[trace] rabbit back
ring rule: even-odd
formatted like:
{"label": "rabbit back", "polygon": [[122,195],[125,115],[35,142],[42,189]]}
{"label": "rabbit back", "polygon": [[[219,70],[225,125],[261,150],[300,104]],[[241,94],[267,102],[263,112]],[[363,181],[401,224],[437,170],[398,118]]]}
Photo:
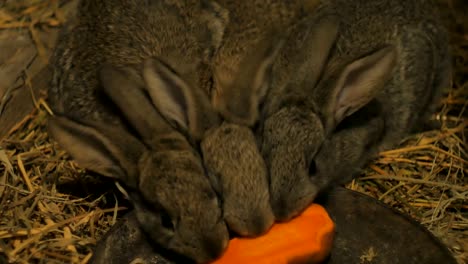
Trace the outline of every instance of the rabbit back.
{"label": "rabbit back", "polygon": [[[389,44],[395,46],[397,50],[397,64],[388,83],[377,97],[377,101],[383,105],[382,113],[385,117],[386,129],[386,135],[389,141],[394,143],[406,135],[427,118],[427,114],[420,115],[419,113],[429,113],[434,110],[435,103],[440,99],[443,88],[448,87],[451,69],[451,58],[448,46],[448,33],[438,20],[430,1],[425,0],[407,1],[402,2],[398,1],[375,0],[371,1],[358,0],[354,1],[336,0],[323,1],[317,11],[330,8],[340,17],[341,27],[328,65],[325,71],[331,74],[351,61],[364,56]],[[316,98],[327,98],[327,89],[317,92]]]}
{"label": "rabbit back", "polygon": [[104,100],[98,90],[99,85],[97,73],[103,62],[116,66],[131,65],[139,65],[147,58],[156,56],[166,59],[172,63],[172,67],[181,72],[192,72],[194,66],[198,76],[186,76],[197,85],[205,84],[208,80],[208,68],[203,66],[219,44],[221,40],[225,15],[220,7],[214,4],[205,4],[209,1],[164,1],[148,0],[142,1],[132,0],[102,1],[93,0],[80,2],[77,24],[70,31],[62,32],[60,41],[52,61],[56,68],[49,93],[49,101],[53,110],[63,113],[75,118],[90,118],[116,123],[115,111]]}
{"label": "rabbit back", "polygon": [[[303,2],[299,0],[287,1],[272,0],[264,1],[255,0],[253,1],[243,1],[221,0],[217,2],[229,11],[229,23],[225,29],[225,35],[223,40],[213,59],[214,70],[218,74],[214,76],[223,84],[232,82],[237,75],[241,62],[245,57],[266,34],[269,34],[271,29],[275,29],[281,32],[287,32],[291,24],[295,21],[296,17],[303,13],[306,8]],[[217,85],[215,89],[222,89],[222,85]]]}

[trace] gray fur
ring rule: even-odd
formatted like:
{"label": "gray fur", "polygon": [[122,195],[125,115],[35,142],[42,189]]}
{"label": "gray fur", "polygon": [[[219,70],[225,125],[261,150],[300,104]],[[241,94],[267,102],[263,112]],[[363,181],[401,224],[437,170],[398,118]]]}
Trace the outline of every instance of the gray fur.
{"label": "gray fur", "polygon": [[[311,203],[319,192],[332,185],[348,181],[371,158],[379,151],[393,147],[427,118],[441,94],[441,90],[448,85],[450,70],[450,57],[446,32],[439,22],[430,2],[425,0],[403,1],[373,0],[324,0],[306,21],[310,25],[303,27],[299,22],[277,58],[270,76],[271,87],[263,111],[260,133],[261,147],[270,175],[270,193],[273,209],[278,220],[287,220],[295,216]],[[315,31],[320,36],[329,38],[299,38]],[[308,175],[309,166],[314,161],[317,168],[313,175]],[[337,35],[332,35],[333,24],[337,29]],[[333,40],[327,47],[320,42]],[[340,80],[346,85],[340,87]],[[309,63],[318,58],[319,62]],[[320,27],[326,28],[322,34]],[[351,70],[352,75],[345,75]]]}
{"label": "gray fur", "polygon": [[[266,38],[272,50],[282,46],[281,41],[288,32],[289,28],[308,7],[304,1],[296,0],[289,1],[271,0],[265,1],[257,0],[247,1],[217,0],[220,4],[230,12],[230,23],[226,26],[224,38],[213,59],[213,71],[215,84],[212,93],[213,104],[223,115],[227,119],[232,119],[250,125],[258,121],[258,106],[263,101],[265,94],[264,87],[256,87],[251,77],[259,71],[258,67],[264,63],[272,64],[271,60],[276,57],[277,52],[272,52],[270,56],[261,56],[262,43]],[[259,86],[265,86],[270,76],[270,68],[265,76],[258,76],[257,83],[263,81]],[[241,100],[228,101],[223,98],[230,98],[243,97],[242,101],[249,103],[237,106],[233,104]],[[278,45],[272,45],[277,41]]]}
{"label": "gray fur", "polygon": [[[213,107],[221,114],[225,121],[219,129],[212,131],[208,137],[212,141],[204,140],[201,144],[204,162],[211,180],[223,196],[224,214],[228,227],[237,233],[244,236],[257,236],[268,230],[275,220],[270,204],[267,168],[258,148],[252,128],[258,121],[258,110],[268,90],[265,79],[269,77],[274,60],[283,45],[285,32],[281,31],[294,21],[296,14],[301,13],[300,1],[280,1],[276,0],[268,1],[242,1],[220,0],[220,4],[229,11],[229,23],[226,27],[223,40],[213,59],[212,65],[214,84],[210,92]],[[214,155],[220,149],[227,150],[221,155]]]}

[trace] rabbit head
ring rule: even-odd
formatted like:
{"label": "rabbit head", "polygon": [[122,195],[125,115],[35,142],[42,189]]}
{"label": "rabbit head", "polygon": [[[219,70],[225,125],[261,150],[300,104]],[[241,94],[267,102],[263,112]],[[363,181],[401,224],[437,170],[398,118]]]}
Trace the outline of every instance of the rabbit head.
{"label": "rabbit head", "polygon": [[[164,90],[159,94],[165,103],[155,108],[148,97],[145,89],[148,85],[138,73],[127,68],[118,68],[111,66],[104,66],[100,71],[100,82],[105,93],[117,107],[134,130],[136,135],[131,134],[122,127],[111,127],[107,124],[97,123],[82,124],[63,117],[53,116],[49,122],[49,132],[81,166],[105,176],[112,177],[123,183],[134,205],[138,222],[151,239],[161,246],[190,258],[199,263],[215,259],[223,253],[228,243],[229,236],[217,196],[205,174],[200,156],[184,133],[199,133],[208,123],[217,122],[217,116],[208,111],[200,111],[206,106],[194,96],[193,101],[174,105],[174,97],[183,98],[174,87],[181,84],[169,76],[173,73],[166,72],[158,74],[144,70],[145,79],[149,82],[150,92],[154,89]],[[173,127],[176,123],[181,132]]]}
{"label": "rabbit head", "polygon": [[[276,93],[272,93],[267,99],[272,102],[263,122],[261,131],[262,143],[261,149],[269,171],[271,204],[277,220],[286,221],[297,215],[309,205],[323,188],[333,180],[326,171],[322,171],[322,164],[316,162],[322,146],[344,119],[368,104],[385,84],[395,64],[395,51],[393,47],[385,47],[368,55],[342,65],[325,67],[329,56],[334,47],[334,42],[338,33],[339,23],[336,17],[321,20],[313,26],[306,27],[306,33],[301,33],[304,37],[302,48],[286,51],[285,55],[290,60],[286,63],[302,62],[297,65],[287,65],[291,69],[295,69],[295,75],[285,78],[286,82]],[[333,154],[328,153],[326,158],[335,158]],[[289,40],[296,41],[294,33]],[[285,46],[294,47],[294,45],[287,42]]]}
{"label": "rabbit head", "polygon": [[214,187],[222,198],[224,218],[229,228],[236,233],[242,236],[257,236],[262,234],[268,230],[273,224],[275,219],[269,201],[269,192],[266,169],[264,161],[257,147],[255,138],[252,132],[249,128],[231,123],[225,122],[208,133],[201,143],[201,149],[205,166],[209,177]]}

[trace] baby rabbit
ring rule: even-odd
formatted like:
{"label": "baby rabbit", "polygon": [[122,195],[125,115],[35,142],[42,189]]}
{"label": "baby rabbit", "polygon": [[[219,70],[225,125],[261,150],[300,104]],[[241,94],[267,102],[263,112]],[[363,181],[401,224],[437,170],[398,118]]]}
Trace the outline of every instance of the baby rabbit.
{"label": "baby rabbit", "polygon": [[[128,69],[121,69],[105,65],[100,72],[103,88],[115,104],[122,110],[123,114],[138,133],[139,137],[134,136],[120,126],[107,124],[100,121],[84,119],[75,121],[63,114],[51,117],[48,124],[50,133],[69,153],[81,166],[105,176],[115,178],[123,183],[135,208],[137,218],[142,228],[152,240],[164,247],[201,263],[215,259],[223,253],[229,240],[228,231],[222,216],[218,199],[207,178],[199,156],[185,136],[172,128],[159,114],[149,100],[141,87],[144,83],[132,78],[133,73],[128,73]],[[184,128],[188,130],[188,122],[216,120],[216,116],[207,117],[196,116],[186,122]],[[161,111],[171,111],[169,107]]]}
{"label": "baby rabbit", "polygon": [[[214,130],[212,136],[225,139],[206,141],[202,142],[201,146],[204,162],[211,179],[223,195],[225,219],[229,227],[244,236],[256,236],[266,231],[273,223],[275,219],[270,203],[267,167],[256,145],[256,139],[252,129],[258,120],[258,109],[264,98],[268,87],[262,82],[271,70],[273,62],[284,42],[284,36],[289,23],[294,19],[299,10],[299,1],[242,1],[220,0],[220,4],[229,11],[229,22],[226,26],[223,40],[215,54],[212,63],[214,84],[210,92],[212,104],[225,120],[225,125],[223,129]],[[220,148],[229,149],[224,156],[214,155]],[[224,142],[222,147],[212,142]]]}
{"label": "baby rabbit", "polygon": [[[336,39],[328,48],[323,48],[322,44],[308,45],[308,49],[314,51],[311,58],[314,62],[304,66],[313,74],[300,76],[296,75],[297,79],[283,87],[280,107],[266,108],[268,118],[264,122],[262,149],[269,165],[271,177],[271,193],[276,195],[272,200],[273,209],[278,219],[286,220],[296,215],[308,205],[320,191],[332,184],[339,184],[352,178],[357,170],[377,152],[392,147],[410,133],[426,116],[440,96],[442,88],[448,84],[450,68],[447,34],[432,12],[429,1],[407,1],[401,2],[376,0],[370,1],[357,0],[353,1],[332,0],[325,1],[314,16],[326,17],[322,13],[335,13],[339,20]],[[297,88],[305,95],[310,106],[305,108],[302,101],[294,99]],[[283,123],[285,118],[290,121],[287,128]],[[325,34],[334,30],[324,30]],[[294,149],[287,146],[299,146]]]}
{"label": "baby rabbit", "polygon": [[424,120],[433,108],[434,103],[440,98],[442,88],[448,85],[450,70],[450,55],[446,31],[437,20],[429,1],[422,0],[408,1],[370,0],[324,0],[312,14],[295,28],[275,61],[270,75],[263,82],[272,84],[262,112],[260,133],[261,147],[270,175],[270,196],[276,219],[285,221],[297,215],[311,203],[319,192],[328,186],[350,180],[357,170],[377,152],[394,146]]}
{"label": "baby rabbit", "polygon": [[[201,142],[201,149],[204,163],[211,181],[222,197],[224,218],[229,228],[242,236],[257,236],[267,231],[274,222],[275,218],[270,205],[270,200],[267,170],[262,156],[257,146],[256,139],[249,125],[240,119],[226,119],[223,123],[209,131]],[[278,35],[273,35],[258,41],[254,46],[255,54],[248,52],[239,65],[240,72],[243,77],[241,83],[253,88],[249,91],[244,91],[246,97],[256,96],[261,87],[257,86],[256,79],[270,70],[272,60],[268,59],[275,57],[281,46],[282,41],[275,41]],[[224,97],[216,102],[224,105],[231,104],[241,107],[250,107],[252,102],[244,101],[244,97],[238,95],[236,91],[237,86],[230,86],[223,90],[236,95],[231,97]],[[260,103],[256,100],[255,104]]]}
{"label": "baby rabbit", "polygon": [[[179,79],[173,78],[175,74],[161,63],[156,68],[144,62],[153,57],[161,57],[186,78],[195,87],[206,85],[210,78],[207,65],[222,36],[226,15],[221,7],[208,1],[189,1],[123,0],[109,1],[87,0],[80,3],[77,23],[71,32],[63,35],[54,57],[55,73],[49,93],[49,102],[56,115],[49,120],[50,134],[82,167],[119,180],[127,190],[137,212],[139,223],[153,241],[161,246],[200,262],[210,261],[221,255],[226,247],[229,237],[217,196],[208,179],[194,142],[214,124],[219,123],[219,116],[213,111],[204,111],[210,105],[194,95],[188,105],[169,102],[156,108],[147,95],[146,85],[162,91],[159,96],[180,96]],[[174,112],[175,108],[184,111]]]}

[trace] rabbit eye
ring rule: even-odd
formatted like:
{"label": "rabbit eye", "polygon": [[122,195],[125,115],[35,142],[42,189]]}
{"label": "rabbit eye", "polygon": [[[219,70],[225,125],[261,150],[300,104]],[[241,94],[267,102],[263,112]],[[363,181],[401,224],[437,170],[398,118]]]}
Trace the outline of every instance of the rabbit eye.
{"label": "rabbit eye", "polygon": [[161,212],[160,216],[161,218],[161,225],[165,228],[172,231],[174,230],[174,225],[171,218],[170,217],[166,212]]}
{"label": "rabbit eye", "polygon": [[317,172],[317,168],[315,160],[312,160],[309,164],[308,172],[310,176],[314,176]]}

